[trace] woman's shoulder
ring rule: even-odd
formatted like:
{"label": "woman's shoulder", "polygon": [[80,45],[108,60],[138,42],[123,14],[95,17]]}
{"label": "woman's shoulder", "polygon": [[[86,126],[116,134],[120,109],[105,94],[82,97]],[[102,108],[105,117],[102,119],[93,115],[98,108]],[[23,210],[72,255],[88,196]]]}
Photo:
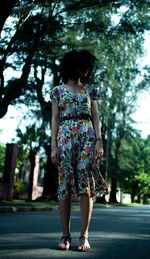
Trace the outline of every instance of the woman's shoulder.
{"label": "woman's shoulder", "polygon": [[56,85],[58,86],[54,86],[51,90],[51,93],[53,93],[56,94],[54,93],[59,94],[57,93],[62,94],[60,93],[64,90],[63,89],[62,85]]}
{"label": "woman's shoulder", "polygon": [[52,87],[51,91],[58,91],[62,88],[61,85],[57,85],[53,87]]}
{"label": "woman's shoulder", "polygon": [[89,96],[90,94],[91,99],[96,100],[100,99],[101,96],[99,88],[94,86],[90,86],[88,90],[89,92]]}
{"label": "woman's shoulder", "polygon": [[61,85],[56,85],[58,86],[55,86],[51,89],[50,94],[50,99],[53,101],[58,101],[60,96],[63,89],[62,89]]}

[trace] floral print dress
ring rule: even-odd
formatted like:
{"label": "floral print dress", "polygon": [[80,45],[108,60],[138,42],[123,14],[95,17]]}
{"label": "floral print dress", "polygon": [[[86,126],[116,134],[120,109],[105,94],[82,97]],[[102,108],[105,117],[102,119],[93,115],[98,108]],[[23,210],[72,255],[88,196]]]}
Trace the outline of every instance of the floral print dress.
{"label": "floral print dress", "polygon": [[[83,119],[77,119],[75,120],[71,119],[69,120],[61,121],[59,127],[57,135],[57,145],[59,152],[60,164],[61,165],[57,166],[58,172],[58,199],[59,201],[64,199],[71,195],[89,194],[91,197],[96,196],[97,192],[100,196],[108,192],[108,187],[99,170],[99,169],[94,162],[94,151],[96,142],[96,138],[92,122],[91,120]],[[59,106],[60,114],[60,118],[67,116],[75,116],[83,114],[91,114],[91,110],[92,100],[97,100],[100,96],[98,89],[94,88],[90,89],[83,85],[79,92],[75,93],[68,89],[64,85],[60,85],[53,88],[50,95],[51,102],[58,102]]]}

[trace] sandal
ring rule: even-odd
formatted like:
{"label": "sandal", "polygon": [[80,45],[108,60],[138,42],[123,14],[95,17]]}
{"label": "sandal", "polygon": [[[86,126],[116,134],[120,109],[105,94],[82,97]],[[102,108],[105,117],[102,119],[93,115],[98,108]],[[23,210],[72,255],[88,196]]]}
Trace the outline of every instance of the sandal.
{"label": "sandal", "polygon": [[89,251],[91,249],[90,246],[88,238],[84,236],[82,236],[79,238],[80,242],[80,243],[78,247],[78,251],[84,252],[85,251]]}
{"label": "sandal", "polygon": [[[58,244],[57,248],[60,250],[69,250],[71,245],[71,237],[67,236],[62,236],[62,237],[59,244]],[[63,241],[61,244],[62,239]]]}

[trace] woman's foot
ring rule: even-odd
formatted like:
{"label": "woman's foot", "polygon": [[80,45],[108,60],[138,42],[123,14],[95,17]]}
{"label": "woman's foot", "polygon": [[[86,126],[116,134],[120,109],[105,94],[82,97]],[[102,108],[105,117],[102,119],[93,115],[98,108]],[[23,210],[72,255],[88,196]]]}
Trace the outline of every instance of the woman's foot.
{"label": "woman's foot", "polygon": [[67,236],[63,236],[60,241],[57,247],[59,250],[69,250],[71,245],[71,237]]}
{"label": "woman's foot", "polygon": [[79,242],[78,251],[82,251],[80,252],[85,251],[89,251],[90,249],[90,245],[87,237],[83,236],[82,235],[79,239],[80,241]]}

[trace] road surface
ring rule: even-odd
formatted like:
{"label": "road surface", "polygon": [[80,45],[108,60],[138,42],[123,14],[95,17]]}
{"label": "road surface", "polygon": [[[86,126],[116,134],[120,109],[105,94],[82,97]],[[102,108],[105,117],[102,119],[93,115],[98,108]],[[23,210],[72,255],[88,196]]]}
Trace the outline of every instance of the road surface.
{"label": "road surface", "polygon": [[64,258],[84,258],[91,259],[95,258],[100,259],[150,259],[150,208],[149,204],[144,206],[109,208],[103,208],[95,209],[94,208],[89,233],[89,238],[91,246],[91,251],[82,253],[77,251],[78,240],[80,231],[80,211],[78,210],[72,211],[71,234],[72,232],[72,249],[69,251],[60,251],[56,249],[57,243],[61,236],[61,227],[59,213],[58,211],[27,212],[11,213],[6,213],[0,214],[0,258],[10,259],[27,259],[34,258],[38,259],[59,258],[63,259]]}

